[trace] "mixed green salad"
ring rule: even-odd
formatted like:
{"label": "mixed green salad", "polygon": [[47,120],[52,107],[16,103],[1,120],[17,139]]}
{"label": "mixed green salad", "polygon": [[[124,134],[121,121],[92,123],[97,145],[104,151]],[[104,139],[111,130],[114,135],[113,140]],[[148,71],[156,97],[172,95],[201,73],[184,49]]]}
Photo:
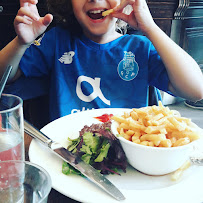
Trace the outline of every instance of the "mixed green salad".
{"label": "mixed green salad", "polygon": [[[67,148],[71,152],[80,156],[83,161],[91,165],[103,174],[119,174],[119,170],[126,172],[127,160],[124,152],[119,142],[116,137],[112,134],[111,129],[111,120],[103,123],[97,124],[93,124],[90,126],[85,126],[80,132],[80,136],[76,139],[69,139],[70,143]],[[81,173],[67,163],[63,161],[62,172],[67,175],[72,174],[79,174]]]}

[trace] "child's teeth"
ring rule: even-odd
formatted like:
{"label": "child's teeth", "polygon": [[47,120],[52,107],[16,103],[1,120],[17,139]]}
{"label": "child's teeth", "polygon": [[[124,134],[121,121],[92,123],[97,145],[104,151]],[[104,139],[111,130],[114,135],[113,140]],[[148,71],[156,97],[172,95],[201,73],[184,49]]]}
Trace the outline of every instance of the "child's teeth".
{"label": "child's teeth", "polygon": [[93,10],[95,11],[90,11],[90,13],[96,14],[99,13],[100,13],[104,10]]}

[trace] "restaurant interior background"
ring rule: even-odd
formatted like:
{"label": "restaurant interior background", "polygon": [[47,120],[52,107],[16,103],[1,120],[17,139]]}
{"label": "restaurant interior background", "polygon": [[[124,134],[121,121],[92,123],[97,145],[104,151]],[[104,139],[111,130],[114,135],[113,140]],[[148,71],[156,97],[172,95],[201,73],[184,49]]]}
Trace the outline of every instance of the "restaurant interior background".
{"label": "restaurant interior background", "polygon": [[[177,43],[189,53],[198,63],[203,70],[203,0],[148,0],[148,5],[150,9],[152,15],[155,21],[161,29]],[[10,41],[16,36],[13,26],[13,22],[17,12],[19,8],[19,0],[0,0],[0,26],[1,30],[0,34],[1,38],[0,43],[0,50]],[[44,125],[48,123],[48,101],[47,96],[43,96],[35,99],[24,101],[24,115],[26,119],[39,128],[43,127]],[[47,13],[47,9],[45,5],[45,0],[39,0],[38,6],[39,12],[42,16]],[[175,102],[173,97],[166,94],[162,94],[164,103],[171,103]]]}

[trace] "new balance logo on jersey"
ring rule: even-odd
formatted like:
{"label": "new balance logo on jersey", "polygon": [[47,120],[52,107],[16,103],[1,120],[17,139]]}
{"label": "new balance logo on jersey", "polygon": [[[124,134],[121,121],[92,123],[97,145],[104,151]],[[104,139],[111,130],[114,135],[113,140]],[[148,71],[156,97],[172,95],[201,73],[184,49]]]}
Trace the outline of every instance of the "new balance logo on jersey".
{"label": "new balance logo on jersey", "polygon": [[63,56],[59,58],[61,59],[57,59],[62,63],[67,64],[71,64],[73,60],[73,56],[75,55],[75,52],[71,51],[70,52],[66,52],[62,55]]}

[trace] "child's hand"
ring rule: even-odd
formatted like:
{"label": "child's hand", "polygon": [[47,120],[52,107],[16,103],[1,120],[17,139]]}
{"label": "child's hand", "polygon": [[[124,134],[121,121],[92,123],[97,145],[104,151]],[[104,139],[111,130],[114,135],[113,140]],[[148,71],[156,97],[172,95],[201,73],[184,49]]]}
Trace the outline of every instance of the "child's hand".
{"label": "child's hand", "polygon": [[39,2],[36,0],[20,0],[20,8],[16,17],[14,21],[14,24],[15,30],[21,42],[25,45],[30,44],[40,35],[45,31],[48,26],[52,21],[53,17],[51,14],[47,14],[46,16],[42,17],[39,16],[38,10],[36,4]]}
{"label": "child's hand", "polygon": [[[141,30],[142,32],[146,34],[152,30],[155,25],[156,25],[150,13],[149,9],[145,0],[122,0],[120,5],[115,8],[114,9],[114,13],[113,11],[112,16],[120,19],[126,22],[127,23],[133,28]],[[122,13],[123,9],[128,5],[131,5],[133,9],[131,13],[128,15]]]}

